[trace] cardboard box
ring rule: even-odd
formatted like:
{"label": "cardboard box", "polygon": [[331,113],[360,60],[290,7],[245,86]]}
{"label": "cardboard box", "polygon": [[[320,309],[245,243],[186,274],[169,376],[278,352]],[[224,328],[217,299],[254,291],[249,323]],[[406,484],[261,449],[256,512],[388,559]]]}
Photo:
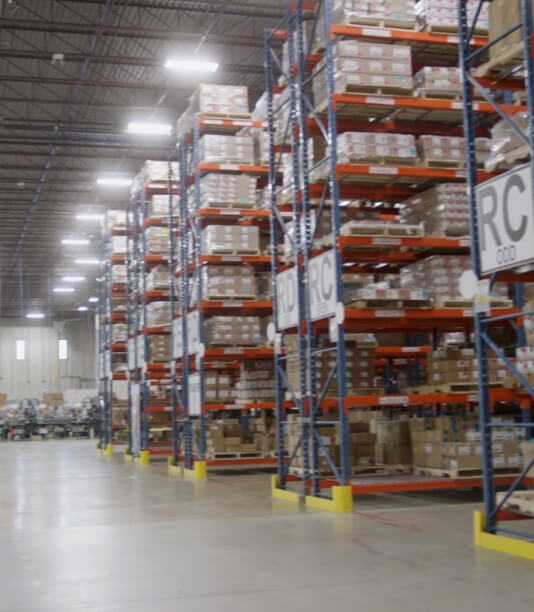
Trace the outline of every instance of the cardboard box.
{"label": "cardboard box", "polygon": [[[522,22],[521,9],[521,5],[520,0],[493,0],[489,4],[489,42],[493,41],[509,30]],[[492,59],[500,56],[513,46],[522,42],[523,30],[520,28],[493,45],[489,50],[490,56]],[[534,10],[534,1],[531,2]]]}

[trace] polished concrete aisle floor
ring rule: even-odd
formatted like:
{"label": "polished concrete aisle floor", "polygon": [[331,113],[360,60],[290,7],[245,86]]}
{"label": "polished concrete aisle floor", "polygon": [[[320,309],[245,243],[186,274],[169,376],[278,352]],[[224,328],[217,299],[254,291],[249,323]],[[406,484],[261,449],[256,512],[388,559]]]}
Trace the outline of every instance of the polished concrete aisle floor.
{"label": "polished concrete aisle floor", "polygon": [[361,501],[352,515],[335,516],[325,513],[304,511],[270,499],[268,474],[211,475],[208,483],[194,483],[167,476],[164,465],[143,467],[96,455],[94,442],[51,441],[0,443],[0,610],[12,612],[51,610],[58,612],[276,612],[353,610],[425,612],[531,610],[534,600],[534,563],[472,548],[471,519],[476,499],[471,492],[409,496],[376,496]]}

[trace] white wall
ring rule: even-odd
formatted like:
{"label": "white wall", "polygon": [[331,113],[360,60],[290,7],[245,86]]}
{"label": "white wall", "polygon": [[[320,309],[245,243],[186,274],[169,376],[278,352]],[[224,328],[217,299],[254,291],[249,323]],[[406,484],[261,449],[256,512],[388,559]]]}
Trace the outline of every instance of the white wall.
{"label": "white wall", "polygon": [[[94,322],[84,318],[79,320],[56,323],[52,326],[39,325],[35,323],[23,324],[6,320],[0,321],[0,393],[7,393],[9,399],[18,399],[26,397],[41,398],[44,392],[62,392],[67,389],[90,388],[96,387]],[[58,360],[58,338],[66,338],[68,343],[68,360]],[[19,361],[15,359],[16,340],[25,340],[26,358]]]}

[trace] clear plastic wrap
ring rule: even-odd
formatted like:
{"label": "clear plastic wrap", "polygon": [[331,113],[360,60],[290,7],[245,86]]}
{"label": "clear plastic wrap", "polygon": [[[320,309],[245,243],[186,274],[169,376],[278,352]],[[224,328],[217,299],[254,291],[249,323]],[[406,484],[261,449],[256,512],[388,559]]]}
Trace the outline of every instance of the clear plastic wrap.
{"label": "clear plastic wrap", "polygon": [[147,317],[146,326],[150,328],[153,327],[165,326],[170,324],[170,302],[168,301],[149,302],[146,307]]}
{"label": "clear plastic wrap", "polygon": [[[169,196],[166,194],[154,194],[150,199],[147,206],[146,217],[150,219],[167,219],[169,215]],[[179,198],[175,194],[172,198],[171,202],[173,213],[176,217],[178,213]]]}
{"label": "clear plastic wrap", "polygon": [[147,281],[146,285],[148,291],[161,290],[169,290],[169,269],[167,265],[163,264],[160,264],[151,268],[147,275]]}
{"label": "clear plastic wrap", "polygon": [[221,134],[206,134],[200,139],[199,150],[200,163],[223,163],[245,165],[254,165],[254,141],[252,137],[248,136],[220,135]]}
{"label": "clear plastic wrap", "polygon": [[347,164],[364,160],[374,160],[387,158],[392,160],[401,162],[413,160],[417,159],[417,151],[415,145],[415,140],[412,135],[372,133],[358,132],[346,132],[339,135],[337,140],[338,148],[338,158],[340,162]]}
{"label": "clear plastic wrap", "polygon": [[238,316],[216,316],[208,318],[204,323],[204,339],[207,346],[219,345],[244,346],[258,346],[263,342],[259,317],[247,316],[242,317]]}
{"label": "clear plastic wrap", "polygon": [[221,208],[230,207],[256,208],[256,196],[257,178],[246,174],[238,174],[232,175],[217,173],[210,173],[201,178],[200,183],[200,189],[201,207],[219,207]]}
{"label": "clear plastic wrap", "polygon": [[200,84],[192,96],[190,101],[192,113],[209,113],[235,115],[249,114],[248,90],[247,86],[238,85]]}
{"label": "clear plastic wrap", "polygon": [[153,255],[168,255],[169,251],[169,229],[166,227],[152,226],[145,229],[146,254]]}
{"label": "clear plastic wrap", "polygon": [[253,267],[245,265],[236,266],[234,265],[205,265],[202,270],[203,293],[206,298],[210,299],[255,299],[257,296],[257,289],[256,280]]}
{"label": "clear plastic wrap", "polygon": [[111,284],[125,284],[127,280],[127,271],[125,265],[112,265],[111,268]]}
{"label": "clear plastic wrap", "polygon": [[259,240],[259,228],[255,226],[225,225],[210,225],[202,230],[201,241],[202,239],[202,252],[206,254],[226,254],[238,253],[245,254],[259,254],[260,249]]}
{"label": "clear plastic wrap", "polygon": [[128,326],[125,324],[112,324],[112,343],[116,344],[117,343],[126,343],[128,335]]}
{"label": "clear plastic wrap", "polygon": [[[458,14],[457,10],[458,0],[419,0],[416,5],[416,14],[419,25],[423,29],[438,31],[458,31]],[[489,27],[489,18],[488,3],[482,3],[481,9],[477,22],[476,33],[487,34]],[[472,24],[479,4],[479,0],[467,0],[467,5],[468,23]]]}

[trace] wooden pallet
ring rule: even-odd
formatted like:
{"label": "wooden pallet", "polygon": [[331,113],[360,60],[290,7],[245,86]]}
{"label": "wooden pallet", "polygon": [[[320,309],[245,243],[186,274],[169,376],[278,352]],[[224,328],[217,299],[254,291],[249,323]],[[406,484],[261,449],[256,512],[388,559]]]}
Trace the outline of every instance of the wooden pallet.
{"label": "wooden pallet", "polygon": [[[432,477],[457,479],[470,478],[481,476],[483,472],[482,468],[456,469],[447,469],[423,467],[413,466],[413,472],[415,475]],[[517,468],[494,468],[494,475],[515,475],[518,473]]]}
{"label": "wooden pallet", "polygon": [[211,247],[208,253],[205,253],[205,255],[252,255],[259,256],[261,253],[259,249],[229,249],[222,247]]}
{"label": "wooden pallet", "polygon": [[250,202],[246,203],[240,202],[216,201],[208,201],[202,203],[200,208],[205,210],[206,209],[223,209],[251,210],[256,209],[256,202]]}
{"label": "wooden pallet", "polygon": [[357,16],[350,16],[343,20],[344,24],[351,26],[373,26],[381,28],[388,28],[406,30],[417,30],[417,22],[413,20],[382,19],[380,18]]}
{"label": "wooden pallet", "polygon": [[463,100],[461,92],[456,93],[452,92],[440,91],[442,92],[430,91],[429,92],[419,89],[418,94],[420,98],[428,100],[444,100],[459,101]]}
{"label": "wooden pallet", "polygon": [[515,70],[521,67],[524,62],[524,44],[522,41],[515,44],[508,49],[501,52],[497,57],[491,58],[485,63],[480,66],[477,71],[477,76],[482,77],[489,77],[498,75],[506,71],[506,72]]}
{"label": "wooden pallet", "polygon": [[507,170],[512,166],[521,162],[527,162],[530,158],[530,149],[526,144],[498,156],[493,159],[487,160],[484,166],[486,171],[493,172],[500,170]]}
{"label": "wooden pallet", "polygon": [[365,309],[374,309],[378,308],[393,309],[430,308],[431,304],[429,300],[400,300],[378,299],[359,299],[349,303],[348,308]]}
{"label": "wooden pallet", "polygon": [[384,468],[388,474],[411,474],[413,470],[412,464],[383,464]]}
{"label": "wooden pallet", "polygon": [[[393,96],[398,97],[413,98],[414,93],[412,89],[405,88],[394,86],[385,86],[379,87],[371,85],[345,84],[347,85],[337,87],[335,93],[336,94],[369,94],[373,96],[384,97],[388,97],[389,98]],[[325,114],[328,110],[330,102],[328,99],[324,99],[316,105],[315,109],[318,114]]]}
{"label": "wooden pallet", "polygon": [[248,294],[233,294],[231,295],[208,295],[203,297],[203,301],[225,302],[240,301],[257,301],[257,296]]}
{"label": "wooden pallet", "polygon": [[249,452],[213,452],[206,455],[207,460],[223,460],[246,459],[254,459],[261,458],[265,455],[263,453],[256,451]]}
{"label": "wooden pallet", "polygon": [[228,113],[206,112],[201,113],[197,113],[194,117],[201,119],[207,119],[236,120],[251,120],[252,116],[251,112],[237,113]]}
{"label": "wooden pallet", "polygon": [[363,465],[353,466],[351,469],[351,473],[353,476],[372,475],[384,475],[389,474],[385,466],[381,464],[376,464],[374,465],[369,465],[365,466]]}
{"label": "wooden pallet", "polygon": [[[421,30],[430,33],[451,35],[449,34],[458,34],[458,25],[451,25],[447,26],[442,24],[441,25],[425,24]],[[488,37],[488,30],[481,28],[476,28],[474,32],[475,35],[483,37]]]}
{"label": "wooden pallet", "polygon": [[[437,309],[470,309],[474,308],[473,300],[442,300],[440,301],[434,301],[434,307]],[[490,303],[492,308],[511,308],[512,304],[511,300],[503,299],[502,300],[496,299],[491,299]]]}
{"label": "wooden pallet", "polygon": [[424,237],[424,229],[420,226],[397,224],[398,223],[386,224],[379,224],[375,225],[356,222],[350,222],[343,225],[340,232],[341,236],[374,236],[403,237]]}
{"label": "wooden pallet", "polygon": [[[516,510],[524,514],[534,515],[534,491],[514,491],[503,507],[509,509]],[[497,503],[500,503],[501,501],[507,493],[505,492],[499,492],[496,497]]]}
{"label": "wooden pallet", "polygon": [[431,169],[454,169],[463,170],[466,168],[467,162],[464,160],[438,159],[432,159],[428,160],[422,160],[418,163],[423,167]]}
{"label": "wooden pallet", "polygon": [[[430,384],[417,386],[411,391],[415,394],[452,394],[450,395],[458,394],[460,395],[465,394],[478,393],[478,382],[455,382],[457,383]],[[497,381],[487,383],[490,388],[498,388],[502,387],[502,383]]]}
{"label": "wooden pallet", "polygon": [[353,157],[349,155],[347,156],[340,156],[339,164],[368,165],[379,166],[392,166],[396,167],[400,166],[407,167],[414,167],[420,164],[420,160],[416,158],[386,157]]}

